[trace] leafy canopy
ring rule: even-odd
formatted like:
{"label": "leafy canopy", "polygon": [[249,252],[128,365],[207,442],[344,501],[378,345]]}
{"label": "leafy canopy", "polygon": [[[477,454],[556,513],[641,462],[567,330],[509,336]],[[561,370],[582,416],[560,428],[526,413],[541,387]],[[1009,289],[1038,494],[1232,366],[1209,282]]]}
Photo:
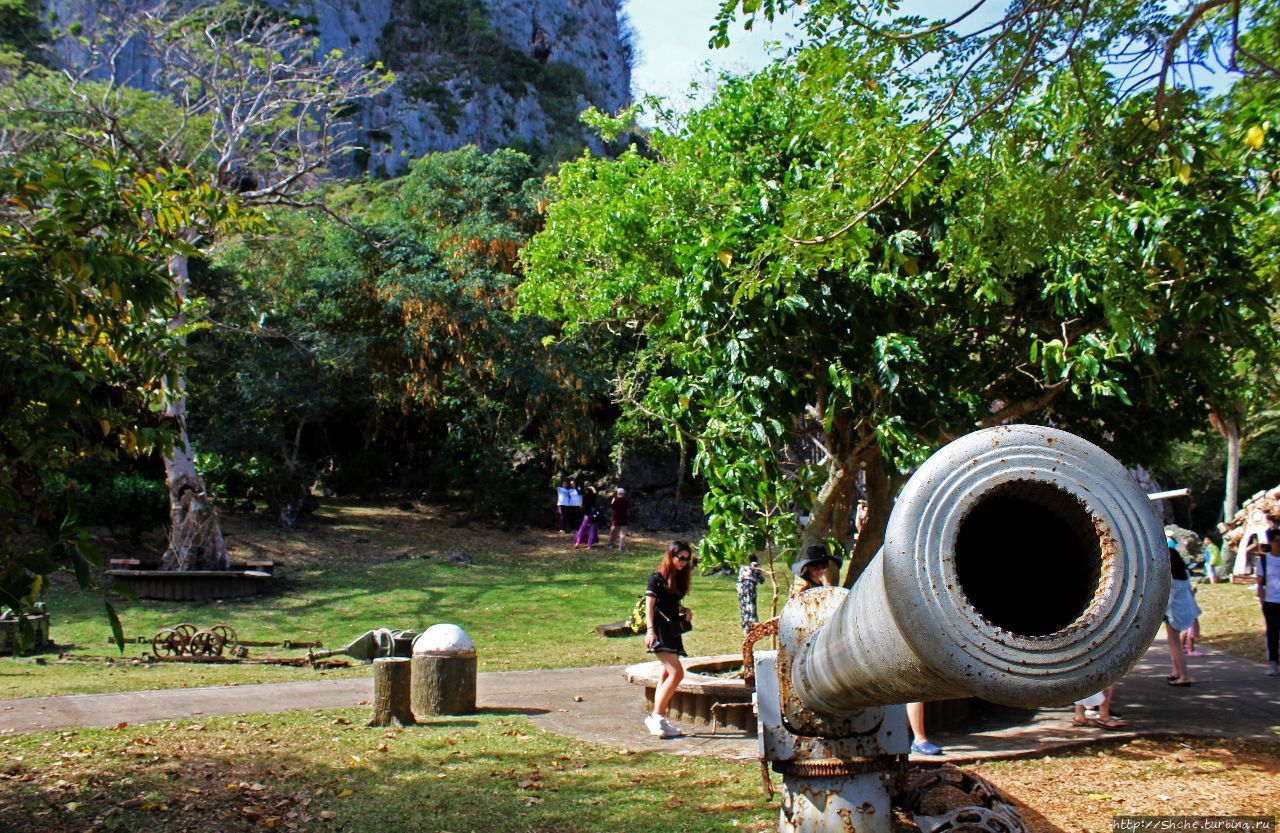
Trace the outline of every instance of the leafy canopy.
{"label": "leafy canopy", "polygon": [[97,555],[75,528],[74,493],[70,494],[71,516],[56,513],[58,476],[73,462],[141,454],[169,441],[152,414],[179,367],[181,355],[168,323],[177,303],[164,267],[169,257],[189,250],[184,237],[194,229],[212,230],[236,221],[235,206],[184,171],[140,173],[118,158],[57,162],[31,157],[21,166],[0,166],[0,274],[4,275],[0,304],[0,474],[0,605],[20,610],[37,600],[48,574],[66,557],[83,583]]}
{"label": "leafy canopy", "polygon": [[[1191,117],[1177,135],[1152,129],[1141,103],[1109,116],[1092,105],[1109,90],[1106,74],[1095,68],[1087,78],[1093,98],[1080,95],[1080,78],[1064,71],[1006,116],[1004,128],[979,140],[950,145],[938,130],[921,130],[907,97],[865,80],[885,54],[824,45],[748,79],[723,78],[715,100],[676,132],[654,134],[648,155],[635,147],[616,161],[584,158],[565,166],[554,180],[546,228],[524,252],[526,309],[565,318],[570,332],[605,326],[643,329],[644,349],[662,358],[635,365],[652,369],[640,407],[676,422],[698,442],[697,467],[708,483],[709,554],[736,561],[780,533],[789,543],[844,536],[860,471],[868,477],[870,530],[859,539],[853,574],[878,546],[897,477],[948,437],[1003,420],[1046,418],[1138,453],[1193,421],[1196,399],[1225,375],[1222,349],[1252,341],[1262,310],[1260,287],[1240,252],[1243,185],[1208,152],[1209,136]],[[884,184],[901,158],[926,162],[886,198]],[[794,510],[813,514],[805,532],[779,528],[777,518]],[[822,231],[876,203],[881,205],[837,236]]]}

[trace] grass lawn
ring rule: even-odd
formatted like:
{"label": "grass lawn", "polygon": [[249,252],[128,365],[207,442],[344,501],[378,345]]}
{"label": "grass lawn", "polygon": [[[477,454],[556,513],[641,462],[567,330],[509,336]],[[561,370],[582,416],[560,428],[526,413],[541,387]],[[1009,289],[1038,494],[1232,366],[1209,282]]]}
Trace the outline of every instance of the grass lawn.
{"label": "grass lawn", "polygon": [[440,720],[407,730],[363,728],[369,709],[265,715],[248,721],[229,718],[19,736],[0,740],[0,827],[14,833],[57,833],[61,831],[153,831],[199,833],[274,830],[358,831],[362,833],[575,832],[767,830],[776,827],[777,805],[765,803],[756,765],[651,753],[623,753],[538,731],[523,715],[492,713]]}
{"label": "grass lawn", "polygon": [[1200,621],[1200,642],[1212,648],[1237,656],[1260,662],[1266,661],[1262,613],[1254,585],[1220,584],[1196,584],[1196,599],[1202,610]]}
{"label": "grass lawn", "polygon": [[[372,627],[423,629],[444,621],[462,626],[477,644],[481,671],[630,663],[647,660],[641,637],[606,639],[596,636],[595,625],[627,617],[666,545],[666,539],[638,534],[628,550],[571,550],[567,536],[540,530],[505,531],[464,522],[434,507],[403,511],[388,505],[330,502],[300,530],[285,533],[254,517],[230,514],[224,520],[228,542],[237,560],[264,556],[274,561],[284,589],[279,595],[203,604],[123,600],[117,605],[126,635],[150,637],[163,628],[187,621],[203,628],[228,623],[244,641],[322,641],[326,647],[340,647]],[[56,656],[0,660],[0,699],[154,688],[297,680],[369,674],[368,666],[320,672],[308,668],[244,665],[148,664],[140,660],[151,646],[129,645],[122,659],[106,641],[109,631],[99,598],[62,581],[48,596],[52,639],[69,655],[117,656],[116,663],[58,660]],[[695,630],[685,637],[691,655],[738,652],[741,638],[734,578],[697,575],[687,603],[695,612]],[[304,656],[305,651],[250,647],[250,656]],[[475,561],[470,568],[449,563],[451,552],[464,552]],[[768,608],[768,590],[762,591],[762,607]]]}
{"label": "grass lawn", "polygon": [[[259,830],[460,833],[614,833],[776,830],[779,799],[765,801],[756,764],[621,751],[542,733],[522,715],[493,713],[438,720],[406,730],[363,728],[369,709],[351,709],[34,734],[0,739],[0,818],[12,833],[57,833],[82,830],[205,833],[235,833]],[[1273,743],[1162,738],[1078,749],[1051,757],[979,764],[965,769],[984,777],[1016,803],[1031,833],[1092,833],[1109,829],[1114,815],[1278,815],[1280,804],[1275,788],[1280,767]]]}
{"label": "grass lawn", "polygon": [[[463,626],[478,644],[481,671],[630,663],[646,660],[641,638],[602,639],[593,626],[627,616],[667,541],[654,535],[637,535],[628,552],[571,550],[567,536],[544,530],[505,531],[471,522],[436,506],[404,511],[388,504],[330,501],[301,529],[286,533],[257,516],[230,513],[223,517],[228,543],[238,560],[265,557],[274,561],[283,586],[279,595],[201,604],[125,600],[117,604],[127,636],[146,636],[184,621],[203,627],[229,623],[242,639],[258,641],[319,641],[338,648],[372,627],[423,629],[441,621]],[[69,655],[115,657],[115,661],[58,660],[56,653],[34,658],[0,657],[0,699],[143,689],[285,681],[369,674],[367,665],[326,671],[264,665],[212,665],[145,663],[150,646],[129,645],[123,658],[107,642],[108,629],[99,598],[63,580],[48,595],[54,641]],[[1263,662],[1262,620],[1252,586],[1198,585],[1204,645]],[[736,595],[732,576],[697,576],[687,604],[695,610],[695,630],[685,637],[691,654],[733,653],[740,649]],[[305,651],[251,647],[250,656],[305,656]],[[474,559],[473,567],[454,566],[447,556],[460,551]],[[106,541],[107,549],[128,554],[122,543]],[[762,616],[768,608],[768,588],[761,598]]]}

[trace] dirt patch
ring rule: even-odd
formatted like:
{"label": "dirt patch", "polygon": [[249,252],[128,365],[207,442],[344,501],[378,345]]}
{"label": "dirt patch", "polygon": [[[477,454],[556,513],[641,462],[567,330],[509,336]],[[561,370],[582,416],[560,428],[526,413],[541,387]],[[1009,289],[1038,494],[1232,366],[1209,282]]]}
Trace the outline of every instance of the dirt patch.
{"label": "dirt patch", "polygon": [[[485,553],[522,561],[559,558],[572,549],[571,535],[552,529],[528,528],[505,529],[496,524],[472,517],[458,507],[410,502],[382,502],[347,500],[329,500],[292,530],[281,529],[264,513],[224,511],[219,516],[229,551],[236,562],[266,559],[286,568],[337,562],[373,564],[397,560],[447,558],[454,553],[470,554]],[[96,527],[90,533],[107,558],[141,558],[145,561],[158,561],[167,544],[162,532],[150,532],[138,542]],[[675,533],[632,531],[628,533],[628,547],[654,549],[665,545]],[[601,537],[606,540],[609,531],[604,528]]]}
{"label": "dirt patch", "polygon": [[1016,803],[1032,833],[1090,833],[1110,830],[1114,815],[1258,815],[1276,817],[1280,812],[1280,796],[1276,789],[1280,767],[1280,751],[1273,743],[1198,739],[1139,739],[1121,745],[1086,747],[1071,754],[1029,760],[994,762],[966,767],[968,771],[988,779],[1008,798]]}

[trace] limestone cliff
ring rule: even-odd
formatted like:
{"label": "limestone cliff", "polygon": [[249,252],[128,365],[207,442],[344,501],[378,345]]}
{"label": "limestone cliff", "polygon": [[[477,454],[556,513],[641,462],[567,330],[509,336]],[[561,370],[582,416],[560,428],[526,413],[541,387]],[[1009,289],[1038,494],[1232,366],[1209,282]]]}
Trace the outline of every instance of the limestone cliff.
{"label": "limestone cliff", "polygon": [[[629,103],[631,47],[619,17],[619,0],[268,0],[270,4],[297,16],[319,38],[322,51],[337,49],[381,62],[398,75],[390,90],[360,110],[360,149],[350,160],[348,173],[368,172],[380,176],[399,174],[415,156],[473,143],[487,150],[506,145],[535,151],[570,152],[588,140],[576,117],[589,103],[611,113]],[[46,9],[64,23],[93,13],[93,0],[44,0]],[[122,72],[121,77],[146,78],[146,55],[123,55],[138,64],[135,72]]]}

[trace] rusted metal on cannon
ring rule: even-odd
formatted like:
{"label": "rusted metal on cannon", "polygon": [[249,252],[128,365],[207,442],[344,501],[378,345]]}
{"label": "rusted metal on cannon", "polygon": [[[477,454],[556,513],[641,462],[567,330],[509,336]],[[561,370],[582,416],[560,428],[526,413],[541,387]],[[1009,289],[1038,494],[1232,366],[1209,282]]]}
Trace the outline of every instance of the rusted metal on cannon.
{"label": "rusted metal on cannon", "polygon": [[[1119,463],[1093,444],[1057,429],[1005,425],[968,435],[941,449],[914,474],[894,506],[883,547],[852,590],[815,587],[789,601],[779,620],[779,651],[756,653],[757,701],[762,756],[784,775],[782,830],[886,833],[892,829],[890,792],[902,792],[909,742],[903,703],[969,696],[1022,707],[1065,704],[1106,687],[1125,673],[1145,652],[1161,623],[1169,582],[1162,528],[1142,490]],[[1005,808],[977,807],[967,817],[973,830],[1010,829]]]}
{"label": "rusted metal on cannon", "polygon": [[378,628],[366,632],[341,648],[316,651],[308,650],[308,656],[312,661],[343,654],[364,662],[372,662],[375,658],[388,657],[397,657],[408,658],[412,656],[412,643],[418,635],[417,631],[406,629],[394,630],[386,628]]}

